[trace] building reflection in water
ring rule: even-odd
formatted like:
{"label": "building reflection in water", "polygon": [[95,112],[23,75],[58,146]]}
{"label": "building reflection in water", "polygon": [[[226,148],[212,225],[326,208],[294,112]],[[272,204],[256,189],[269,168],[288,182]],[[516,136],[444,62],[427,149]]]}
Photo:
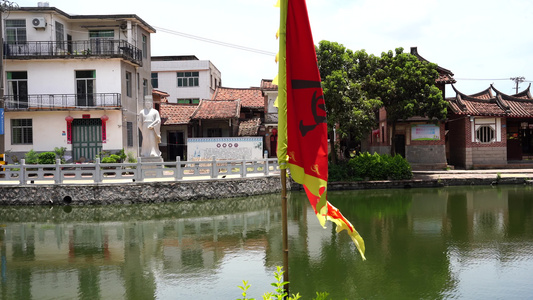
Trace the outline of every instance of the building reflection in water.
{"label": "building reflection in water", "polygon": [[[237,299],[243,279],[252,283],[249,295],[259,299],[265,291],[271,290],[272,274],[276,266],[282,265],[280,195],[249,198],[146,205],[87,207],[73,207],[71,211],[56,207],[7,207],[0,209],[0,299],[47,299],[66,298],[89,299],[170,299],[194,297],[200,299]],[[331,192],[329,198],[357,228],[366,241],[368,261],[363,262],[358,258],[355,248],[345,233],[336,234],[330,225],[326,230],[321,228],[303,193],[290,194],[289,223],[291,290],[312,299],[317,291],[329,291],[331,298],[385,298],[401,294],[411,298],[482,297],[487,290],[494,296],[533,293],[533,289],[513,276],[512,272],[527,278],[527,270],[533,268],[533,191],[525,187],[461,188]],[[495,277],[499,280],[498,290],[490,287]],[[484,281],[477,280],[482,274]]]}

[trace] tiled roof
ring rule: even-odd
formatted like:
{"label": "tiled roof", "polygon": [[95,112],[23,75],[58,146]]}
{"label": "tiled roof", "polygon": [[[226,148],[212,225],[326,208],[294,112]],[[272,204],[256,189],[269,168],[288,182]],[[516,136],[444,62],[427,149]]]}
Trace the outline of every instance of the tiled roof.
{"label": "tiled roof", "polygon": [[169,96],[169,94],[163,91],[157,90],[158,89],[153,89],[152,92],[152,94],[155,94],[160,96],[167,97]]}
{"label": "tiled roof", "polygon": [[[439,76],[436,81],[438,83],[447,84],[451,84],[456,83],[456,80],[453,78],[454,74],[449,70],[444,68],[437,65],[437,70],[439,74]],[[420,60],[422,61],[429,62],[428,60],[424,58],[418,53],[417,48],[418,47],[411,47],[410,53],[415,56]]]}
{"label": "tiled roof", "polygon": [[272,83],[274,81],[270,79],[263,79],[261,82],[261,90],[266,91],[264,90],[268,90],[277,91],[278,90],[278,86]]}
{"label": "tiled roof", "polygon": [[192,115],[198,106],[199,105],[167,104],[160,104],[160,114],[162,121],[162,125],[171,125],[188,124],[190,120]]}
{"label": "tiled roof", "polygon": [[253,119],[244,120],[239,123],[239,129],[238,136],[256,136],[258,132],[259,127],[261,123],[261,119],[259,118],[251,118]]}
{"label": "tiled roof", "polygon": [[[494,116],[517,117],[533,117],[533,98],[529,92],[530,86],[524,91],[515,95],[507,95],[500,92],[491,85],[491,87],[479,93],[472,95],[466,95],[460,92],[452,85],[453,88],[456,93],[456,97],[447,99],[451,110],[456,114],[476,116]],[[497,94],[493,96],[491,89]]]}
{"label": "tiled roof", "polygon": [[196,110],[191,117],[191,119],[225,119],[238,118],[240,114],[241,103],[240,100],[201,100]]}
{"label": "tiled roof", "polygon": [[211,100],[221,101],[219,100],[241,100],[242,107],[251,108],[264,108],[264,103],[265,99],[262,92],[259,88],[235,88],[217,87],[216,91]]}

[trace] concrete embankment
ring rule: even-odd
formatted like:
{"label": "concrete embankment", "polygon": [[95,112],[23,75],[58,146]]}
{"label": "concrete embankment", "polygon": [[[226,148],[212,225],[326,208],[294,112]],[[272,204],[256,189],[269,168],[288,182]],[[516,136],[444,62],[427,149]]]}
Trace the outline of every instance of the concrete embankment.
{"label": "concrete embankment", "polygon": [[[111,183],[73,184],[46,184],[4,185],[0,186],[0,205],[92,205],[171,202],[242,197],[265,194],[280,193],[281,189],[279,174],[261,177],[213,179],[181,181],[171,181]],[[328,182],[328,190],[386,189],[437,187],[467,185],[528,184],[533,183],[533,169],[526,169],[518,170],[489,170],[415,171],[413,179],[407,180],[398,180],[347,182]],[[300,185],[288,180],[286,188],[294,190],[302,190]]]}
{"label": "concrete embankment", "polygon": [[219,180],[169,181],[136,183],[80,184],[50,184],[28,185],[12,185],[0,187],[0,205],[91,205],[170,202],[241,197],[281,192],[280,176],[274,176],[226,179]]}

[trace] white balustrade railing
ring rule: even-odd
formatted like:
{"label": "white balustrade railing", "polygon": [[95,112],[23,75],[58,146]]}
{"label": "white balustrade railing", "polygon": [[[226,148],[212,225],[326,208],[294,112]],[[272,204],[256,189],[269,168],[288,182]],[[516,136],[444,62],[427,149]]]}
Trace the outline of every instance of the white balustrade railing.
{"label": "white balustrade railing", "polygon": [[160,180],[169,181],[208,179],[218,179],[279,174],[279,168],[277,158],[253,160],[249,159],[235,160],[218,160],[214,159],[207,161],[180,161],[179,156],[175,162],[142,162],[140,158],[137,163],[101,163],[99,158],[94,163],[72,164],[61,164],[59,159],[53,164],[26,164],[23,158],[20,164],[13,164],[0,166],[0,183],[26,184],[39,183],[54,183],[58,184],[69,183],[110,183],[156,181]]}

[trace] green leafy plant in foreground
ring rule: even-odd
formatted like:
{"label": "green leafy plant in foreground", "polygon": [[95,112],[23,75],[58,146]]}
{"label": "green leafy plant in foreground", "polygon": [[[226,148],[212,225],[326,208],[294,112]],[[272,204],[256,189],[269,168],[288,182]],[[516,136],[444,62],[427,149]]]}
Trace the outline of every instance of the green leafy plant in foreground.
{"label": "green leafy plant in foreground", "polygon": [[[298,292],[296,295],[288,296],[286,299],[287,293],[284,288],[284,286],[289,283],[283,281],[283,275],[284,271],[282,271],[282,267],[277,266],[277,271],[273,273],[276,280],[277,281],[270,284],[275,287],[275,292],[267,292],[262,296],[263,300],[283,300],[281,299],[296,300],[301,298]],[[238,298],[237,300],[255,300],[255,298],[247,298],[247,291],[251,286],[247,281],[243,280],[243,286],[238,286],[242,291],[242,298]],[[314,300],[326,300],[329,294],[325,292],[321,293],[316,292],[317,296]]]}

